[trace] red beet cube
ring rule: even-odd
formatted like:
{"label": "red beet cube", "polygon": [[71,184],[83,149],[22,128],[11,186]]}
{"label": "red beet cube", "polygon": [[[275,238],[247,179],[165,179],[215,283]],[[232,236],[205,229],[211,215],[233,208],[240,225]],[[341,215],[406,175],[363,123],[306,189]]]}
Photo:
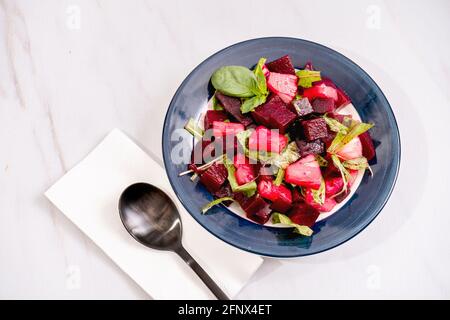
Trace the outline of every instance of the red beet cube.
{"label": "red beet cube", "polygon": [[350,103],[351,101],[351,100],[347,94],[342,89],[338,88],[337,89],[337,94],[338,98],[336,103],[336,107],[338,108],[343,107]]}
{"label": "red beet cube", "polygon": [[336,103],[338,100],[338,95],[337,90],[333,83],[324,79],[322,81],[314,83],[314,85],[310,88],[308,88],[304,89],[303,93],[303,97],[307,98],[311,101],[316,98],[321,98],[325,99],[330,98],[334,100]]}
{"label": "red beet cube", "polygon": [[284,134],[289,126],[290,125],[294,122],[297,117],[297,115],[291,111],[285,106],[283,105],[278,108],[276,112],[272,112],[270,117],[271,123],[271,127],[273,128],[277,128],[281,134]]}
{"label": "red beet cube", "polygon": [[204,129],[207,130],[213,127],[213,122],[216,121],[222,122],[228,119],[228,118],[227,114],[223,111],[219,110],[207,110],[207,111],[204,118]]}
{"label": "red beet cube", "polygon": [[293,101],[292,104],[294,108],[299,116],[305,116],[310,114],[314,112],[313,108],[311,104],[307,98],[301,98],[303,99],[298,99]]}
{"label": "red beet cube", "polygon": [[322,204],[317,203],[314,199],[312,193],[311,189],[306,189],[305,192],[305,202],[320,212],[329,212],[335,207],[337,203],[334,198],[332,198],[326,197],[324,203]]}
{"label": "red beet cube", "polygon": [[228,172],[224,165],[215,163],[207,169],[200,177],[200,180],[209,192],[213,193],[217,192],[224,183],[228,176]]}
{"label": "red beet cube", "polygon": [[310,141],[310,142],[302,140],[296,140],[296,143],[301,157],[304,157],[310,154],[322,154],[325,150],[325,146],[323,142],[321,140],[317,139],[317,140]]}
{"label": "red beet cube", "polygon": [[314,118],[316,119],[306,120],[302,121],[303,130],[306,138],[309,141],[327,137],[328,133],[327,125],[324,119],[322,118]]}
{"label": "red beet cube", "polygon": [[285,181],[294,185],[317,189],[321,186],[322,176],[319,164],[313,155],[309,155],[290,165],[286,168],[285,175]]}
{"label": "red beet cube", "polygon": [[213,136],[216,137],[221,137],[229,135],[235,135],[240,132],[244,131],[245,129],[244,125],[240,123],[224,122],[214,121],[213,124]]}
{"label": "red beet cube", "polygon": [[268,63],[266,65],[269,70],[269,71],[278,73],[287,74],[291,74],[295,75],[295,70],[290,57],[289,55],[286,55],[278,59]]}
{"label": "red beet cube", "polygon": [[319,113],[326,113],[334,111],[335,107],[335,103],[333,99],[329,98],[324,99],[320,98],[317,98],[312,101],[312,106],[314,110],[314,112]]}
{"label": "red beet cube", "polygon": [[239,98],[231,97],[225,95],[217,91],[215,95],[225,110],[227,112],[235,119],[239,122],[246,126],[250,125],[253,121],[251,117],[242,114],[240,109],[241,105],[241,101]]}
{"label": "red beet cube", "polygon": [[251,135],[249,139],[249,149],[252,150],[272,152],[280,153],[288,144],[288,139],[287,137],[276,132],[276,130],[271,130],[259,125]]}
{"label": "red beet cube", "polygon": [[248,218],[258,223],[263,224],[267,222],[270,216],[271,211],[270,206],[267,202],[263,200],[263,198],[258,195],[255,195],[250,198],[243,200],[241,205],[243,210],[246,212]]}
{"label": "red beet cube", "polygon": [[304,202],[302,201],[304,201],[303,196],[302,196],[300,191],[297,189],[299,188],[295,188],[291,191],[292,195],[292,203]]}
{"label": "red beet cube", "polygon": [[279,96],[275,94],[271,94],[265,103],[261,105],[254,109],[254,110],[251,114],[256,122],[261,125],[268,127],[271,127],[271,114],[281,106],[285,106],[284,102],[283,102]]}
{"label": "red beet cube", "polygon": [[360,135],[359,136],[362,146],[362,150],[363,156],[367,158],[368,161],[372,160],[375,157],[376,153],[372,138],[371,139],[370,133],[366,131]]}
{"label": "red beet cube", "polygon": [[289,216],[292,221],[297,224],[312,227],[315,223],[320,214],[320,212],[314,208],[305,203],[296,203],[289,212]]}

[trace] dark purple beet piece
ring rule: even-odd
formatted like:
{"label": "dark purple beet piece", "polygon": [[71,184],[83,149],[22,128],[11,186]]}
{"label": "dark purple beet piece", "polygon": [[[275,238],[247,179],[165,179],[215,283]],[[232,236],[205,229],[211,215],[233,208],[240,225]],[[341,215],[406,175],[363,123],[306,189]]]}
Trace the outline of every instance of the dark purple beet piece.
{"label": "dark purple beet piece", "polygon": [[328,130],[327,136],[323,138],[321,138],[322,142],[324,143],[326,148],[328,148],[330,146],[336,135],[336,133],[332,131]]}
{"label": "dark purple beet piece", "polygon": [[228,174],[227,170],[223,164],[215,163],[207,169],[200,177],[200,180],[205,187],[212,193],[217,192],[227,179]]}
{"label": "dark purple beet piece", "polygon": [[[233,193],[231,187],[229,183],[225,182],[217,191],[212,194],[217,198],[230,197],[232,197]],[[224,205],[228,206],[233,202],[231,201],[226,201],[222,202]]]}
{"label": "dark purple beet piece", "polygon": [[290,125],[294,122],[297,117],[297,115],[289,110],[287,106],[283,105],[280,105],[277,109],[272,111],[270,118],[271,126],[273,128],[278,129],[280,134],[284,134],[289,126]]}
{"label": "dark purple beet piece", "polygon": [[316,119],[306,120],[302,121],[302,124],[305,136],[306,137],[308,141],[316,140],[317,139],[324,138],[328,136],[328,132],[327,125],[324,119],[322,118],[314,118]]}
{"label": "dark purple beet piece", "polygon": [[333,99],[331,98],[325,99],[317,98],[312,101],[312,106],[314,110],[314,112],[319,113],[324,113],[333,112],[335,108],[335,103]]}
{"label": "dark purple beet piece", "polygon": [[288,56],[290,55],[286,55],[278,59],[268,63],[266,65],[269,70],[269,71],[278,73],[287,74],[291,74],[295,75],[295,70],[290,57]]}
{"label": "dark purple beet piece", "polygon": [[310,142],[303,140],[296,140],[296,143],[301,157],[304,157],[310,154],[322,154],[325,150],[325,146],[323,142],[321,140],[317,139]]}
{"label": "dark purple beet piece", "polygon": [[271,211],[270,206],[265,200],[257,194],[247,200],[243,209],[245,211],[248,218],[258,223],[263,224],[267,222],[270,216]]}
{"label": "dark purple beet piece", "polygon": [[292,104],[294,107],[294,108],[299,116],[305,116],[310,114],[314,112],[313,108],[308,98],[304,98],[300,99],[297,99],[292,102]]}
{"label": "dark purple beet piece", "polygon": [[300,202],[300,203],[295,204],[289,212],[288,215],[293,222],[300,225],[304,225],[310,227],[312,227],[315,223],[320,214],[320,212],[312,207],[305,203]]}
{"label": "dark purple beet piece", "polygon": [[241,103],[240,99],[234,97],[230,97],[223,94],[217,91],[215,95],[225,110],[227,112],[232,116],[239,122],[246,126],[250,125],[253,121],[251,117],[242,114],[240,110],[241,104]]}
{"label": "dark purple beet piece", "polygon": [[254,110],[251,114],[255,121],[257,123],[264,126],[269,127],[271,126],[271,121],[270,117],[273,111],[277,109],[280,105],[284,105],[284,103],[278,95],[273,94],[268,97],[268,98],[265,103],[261,105],[254,109]]}
{"label": "dark purple beet piece", "polygon": [[375,157],[376,153],[372,138],[371,139],[370,133],[366,131],[360,135],[359,136],[362,146],[362,150],[363,156],[367,158],[368,161],[372,160]]}
{"label": "dark purple beet piece", "polygon": [[343,192],[334,197],[334,200],[338,203],[339,203],[346,199],[350,192],[350,189],[349,189],[345,192]]}
{"label": "dark purple beet piece", "polygon": [[228,118],[227,114],[223,111],[219,110],[207,110],[207,111],[204,118],[204,129],[206,130],[212,128],[213,124],[214,121],[218,121],[222,122],[228,119]]}

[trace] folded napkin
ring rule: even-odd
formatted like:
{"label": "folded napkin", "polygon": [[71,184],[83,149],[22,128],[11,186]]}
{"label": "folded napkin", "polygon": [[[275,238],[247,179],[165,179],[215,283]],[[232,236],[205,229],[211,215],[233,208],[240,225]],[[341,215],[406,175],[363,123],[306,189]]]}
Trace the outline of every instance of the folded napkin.
{"label": "folded napkin", "polygon": [[128,185],[138,182],[148,182],[165,191],[175,202],[180,212],[183,226],[183,245],[229,297],[236,295],[262,263],[262,258],[235,248],[216,238],[200,226],[181,205],[171,188],[164,169],[120,131],[115,129],[83,160],[52,186],[45,194],[59,209],[103,250],[112,260],[152,297],[156,299],[213,299],[214,297],[209,290],[197,276],[175,253],[150,249],[136,242],[127,232],[121,222],[118,211],[119,196]]}

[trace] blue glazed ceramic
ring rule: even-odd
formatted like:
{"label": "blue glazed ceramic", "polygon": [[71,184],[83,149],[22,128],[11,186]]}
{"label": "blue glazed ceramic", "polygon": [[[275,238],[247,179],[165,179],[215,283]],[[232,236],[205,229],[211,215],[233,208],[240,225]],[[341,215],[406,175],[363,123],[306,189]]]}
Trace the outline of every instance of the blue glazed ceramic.
{"label": "blue glazed ceramic", "polygon": [[[275,257],[296,257],[318,253],[335,247],[352,238],[364,229],[379,213],[387,202],[396,181],[400,162],[400,138],[395,118],[389,103],[378,86],[364,70],[343,55],[322,45],[301,39],[277,37],[248,40],[228,47],[211,56],[194,69],[182,83],[172,99],[165,118],[162,140],[164,161],[169,180],[181,202],[194,219],[215,236],[236,247],[260,255]],[[321,70],[323,76],[331,78],[336,84],[347,92],[364,122],[372,122],[377,125],[370,132],[376,144],[377,159],[370,164],[375,175],[371,178],[367,171],[362,182],[354,195],[339,211],[315,225],[313,237],[301,237],[292,233],[292,229],[266,227],[255,224],[239,217],[222,206],[217,206],[205,215],[201,215],[201,208],[213,198],[203,186],[191,182],[188,176],[178,177],[179,173],[186,170],[186,164],[175,164],[171,159],[171,152],[179,142],[173,134],[174,130],[182,128],[190,117],[199,119],[201,111],[200,106],[205,105],[212,92],[209,82],[212,73],[221,66],[232,65],[254,66],[260,57],[267,57],[269,61],[286,54],[290,55],[295,67],[302,67],[307,61],[311,61],[317,70]],[[192,151],[193,142],[190,138],[187,150]]]}

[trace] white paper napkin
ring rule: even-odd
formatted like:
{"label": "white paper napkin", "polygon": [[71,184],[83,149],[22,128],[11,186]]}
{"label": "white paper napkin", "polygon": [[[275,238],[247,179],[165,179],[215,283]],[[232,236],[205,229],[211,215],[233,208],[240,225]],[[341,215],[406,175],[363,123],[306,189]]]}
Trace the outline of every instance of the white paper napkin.
{"label": "white paper napkin", "polygon": [[214,299],[213,295],[190,268],[174,253],[149,249],[136,242],[125,230],[120,220],[118,212],[118,200],[121,193],[127,186],[136,182],[148,182],[165,191],[175,202],[180,212],[183,225],[183,245],[205,270],[230,297],[235,296],[263,262],[262,258],[235,248],[221,241],[202,228],[186,211],[175,196],[164,170],[141,149],[119,130],[115,129],[83,160],[50,188],[45,194],[60,210],[88,236],[121,268],[154,299]]}

